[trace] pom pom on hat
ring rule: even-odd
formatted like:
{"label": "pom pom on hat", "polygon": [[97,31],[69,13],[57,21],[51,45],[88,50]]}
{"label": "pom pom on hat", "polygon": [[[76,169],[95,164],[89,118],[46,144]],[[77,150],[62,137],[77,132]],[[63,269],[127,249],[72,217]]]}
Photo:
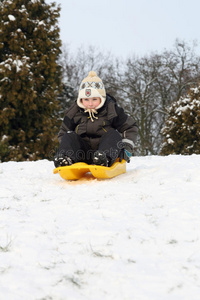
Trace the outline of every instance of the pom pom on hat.
{"label": "pom pom on hat", "polygon": [[77,105],[82,108],[85,108],[82,103],[81,100],[83,98],[100,97],[101,101],[101,102],[96,109],[97,109],[101,108],[104,104],[106,99],[106,92],[102,81],[97,75],[95,71],[90,71],[87,77],[83,79],[83,80],[81,83],[77,100]]}
{"label": "pom pom on hat", "polygon": [[90,71],[88,76],[91,77],[97,77],[97,75],[95,71]]}

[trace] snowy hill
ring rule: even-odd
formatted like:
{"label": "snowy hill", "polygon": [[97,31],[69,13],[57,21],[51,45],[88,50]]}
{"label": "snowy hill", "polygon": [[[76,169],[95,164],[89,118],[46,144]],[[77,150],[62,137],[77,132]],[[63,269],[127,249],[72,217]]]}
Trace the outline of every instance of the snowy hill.
{"label": "snowy hill", "polygon": [[26,162],[18,163],[14,162],[0,163],[0,299],[19,300],[69,300],[113,300],[196,300],[200,298],[200,155],[191,156],[145,157],[135,157],[127,167],[127,173],[110,180],[101,180],[91,179],[74,182],[63,181],[58,175],[53,175],[53,163],[48,161]]}

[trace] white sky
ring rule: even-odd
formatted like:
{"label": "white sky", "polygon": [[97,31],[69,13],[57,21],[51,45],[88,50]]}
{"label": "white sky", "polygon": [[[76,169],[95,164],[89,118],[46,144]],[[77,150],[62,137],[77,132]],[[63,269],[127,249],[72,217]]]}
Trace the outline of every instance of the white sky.
{"label": "white sky", "polygon": [[[140,56],[154,51],[161,52],[166,48],[168,50],[172,48],[176,38],[190,42],[195,40],[200,44],[200,0],[55,0],[54,1],[62,6],[60,21],[61,37],[64,44],[69,44],[69,48],[73,51],[82,46],[93,45],[106,52],[109,51],[118,57],[126,57],[133,54]],[[54,0],[46,0],[46,3],[50,3]],[[200,52],[200,46],[199,44],[197,50]]]}

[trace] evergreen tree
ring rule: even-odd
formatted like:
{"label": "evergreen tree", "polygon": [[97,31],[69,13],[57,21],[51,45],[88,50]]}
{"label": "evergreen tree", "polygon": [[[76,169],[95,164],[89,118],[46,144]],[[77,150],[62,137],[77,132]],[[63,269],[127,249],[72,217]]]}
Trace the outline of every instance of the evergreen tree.
{"label": "evergreen tree", "polygon": [[60,51],[61,44],[58,25],[57,25],[60,14],[60,6],[56,7],[55,2],[49,5],[43,0],[0,0],[0,129],[0,160],[3,161],[13,160],[17,161],[22,160],[31,160],[47,158],[49,153],[55,146],[55,136],[57,129],[57,112],[59,108],[59,104],[57,97],[61,90],[61,69],[57,62]]}
{"label": "evergreen tree", "polygon": [[161,154],[165,155],[172,154],[200,154],[200,86],[197,88],[191,88],[186,98],[182,97],[177,101],[173,103],[169,109],[169,114],[167,119],[166,124],[161,133],[164,135],[164,142],[162,146]]}

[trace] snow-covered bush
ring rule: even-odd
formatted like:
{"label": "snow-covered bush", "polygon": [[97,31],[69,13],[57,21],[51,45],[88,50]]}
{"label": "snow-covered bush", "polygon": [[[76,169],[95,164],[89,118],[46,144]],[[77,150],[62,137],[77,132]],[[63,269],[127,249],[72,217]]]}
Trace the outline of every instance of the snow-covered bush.
{"label": "snow-covered bush", "polygon": [[169,114],[167,118],[165,126],[162,130],[162,133],[164,137],[164,142],[162,145],[161,154],[165,155],[172,154],[200,154],[200,86],[195,88],[191,88],[187,96],[185,97],[181,97],[178,101],[174,102],[168,110]]}

